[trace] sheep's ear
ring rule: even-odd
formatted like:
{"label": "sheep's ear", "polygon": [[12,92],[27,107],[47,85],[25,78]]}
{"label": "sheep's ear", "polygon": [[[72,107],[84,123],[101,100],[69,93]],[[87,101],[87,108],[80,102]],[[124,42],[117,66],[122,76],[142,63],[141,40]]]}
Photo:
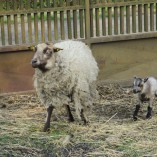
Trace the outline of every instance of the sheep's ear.
{"label": "sheep's ear", "polygon": [[144,83],[147,82],[148,78],[144,78]]}
{"label": "sheep's ear", "polygon": [[63,50],[63,49],[55,47],[53,47],[54,52],[59,52],[57,51]]}
{"label": "sheep's ear", "polygon": [[132,78],[136,79],[138,77],[135,76]]}
{"label": "sheep's ear", "polygon": [[35,51],[35,45],[31,45],[33,46],[29,46],[28,49],[32,51]]}

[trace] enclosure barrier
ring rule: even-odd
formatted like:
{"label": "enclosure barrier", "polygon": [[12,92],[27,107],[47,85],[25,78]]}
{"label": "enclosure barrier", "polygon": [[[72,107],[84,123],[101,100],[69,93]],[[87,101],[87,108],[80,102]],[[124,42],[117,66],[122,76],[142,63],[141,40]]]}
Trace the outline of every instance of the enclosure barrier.
{"label": "enclosure barrier", "polygon": [[0,11],[0,52],[21,50],[26,49],[28,45],[35,43],[43,42],[47,41],[51,41],[55,42],[60,40],[71,39],[83,40],[88,44],[95,43],[112,41],[133,39],[142,38],[157,37],[157,0],[10,0],[12,1],[5,0],[1,0]]}

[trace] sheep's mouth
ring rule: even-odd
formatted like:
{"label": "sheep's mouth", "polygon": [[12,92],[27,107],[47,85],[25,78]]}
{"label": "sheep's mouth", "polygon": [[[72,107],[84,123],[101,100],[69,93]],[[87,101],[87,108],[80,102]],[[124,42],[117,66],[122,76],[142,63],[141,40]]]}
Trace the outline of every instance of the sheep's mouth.
{"label": "sheep's mouth", "polygon": [[46,66],[46,63],[41,63],[43,64],[32,64],[32,65],[33,68],[37,68],[43,72],[46,72],[48,69],[44,66]]}
{"label": "sheep's mouth", "polygon": [[133,89],[133,93],[136,94],[142,92],[139,90]]}

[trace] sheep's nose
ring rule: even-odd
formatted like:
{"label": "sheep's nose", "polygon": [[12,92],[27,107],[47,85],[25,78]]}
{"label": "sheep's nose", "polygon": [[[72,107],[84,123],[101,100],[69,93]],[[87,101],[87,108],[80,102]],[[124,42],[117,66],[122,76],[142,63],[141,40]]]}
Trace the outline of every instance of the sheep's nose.
{"label": "sheep's nose", "polygon": [[133,89],[133,93],[137,93],[137,90],[135,89]]}
{"label": "sheep's nose", "polygon": [[33,68],[36,68],[37,66],[37,59],[33,59],[31,63]]}
{"label": "sheep's nose", "polygon": [[32,62],[32,64],[36,64],[37,63],[37,59],[33,59]]}

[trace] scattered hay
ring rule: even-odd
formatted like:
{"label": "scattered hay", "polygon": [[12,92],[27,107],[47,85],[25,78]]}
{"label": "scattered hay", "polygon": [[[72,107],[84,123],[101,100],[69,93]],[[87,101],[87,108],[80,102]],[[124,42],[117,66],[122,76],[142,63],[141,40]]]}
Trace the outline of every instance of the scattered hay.
{"label": "scattered hay", "polygon": [[[89,119],[91,123],[88,126],[80,125],[76,116],[75,119],[77,120],[73,123],[68,123],[66,113],[64,109],[57,111],[56,109],[51,125],[51,129],[49,133],[45,133],[41,131],[43,126],[46,115],[46,110],[43,105],[41,105],[35,93],[27,94],[13,95],[0,97],[0,156],[6,156],[19,157],[23,156],[28,157],[80,157],[120,157],[147,156],[155,156],[157,153],[157,138],[156,134],[157,130],[156,124],[157,124],[156,108],[153,109],[153,118],[149,120],[144,120],[146,112],[146,104],[140,112],[141,119],[136,122],[132,121],[132,114],[135,104],[134,106],[135,100],[130,88],[123,88],[117,84],[100,84],[98,88],[100,99],[95,102],[93,107],[92,114],[89,115]],[[74,109],[72,109],[73,113]]]}

